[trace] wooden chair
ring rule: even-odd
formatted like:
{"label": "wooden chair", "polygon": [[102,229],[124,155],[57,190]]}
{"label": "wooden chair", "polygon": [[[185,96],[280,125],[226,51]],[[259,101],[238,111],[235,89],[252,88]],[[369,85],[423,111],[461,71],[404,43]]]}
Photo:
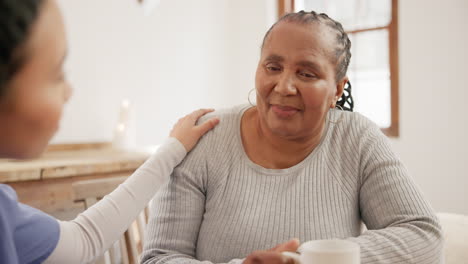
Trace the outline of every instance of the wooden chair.
{"label": "wooden chair", "polygon": [[[113,264],[119,263],[128,264],[135,264],[139,263],[139,257],[142,251],[142,243],[145,229],[148,217],[148,209],[146,208],[132,224],[119,241],[114,244],[104,255],[94,262],[96,264],[104,264],[108,263]],[[110,178],[87,180],[79,181],[72,184],[75,200],[77,202],[83,203],[86,210],[115,189],[123,182],[125,181],[127,177],[113,177],[115,178]]]}

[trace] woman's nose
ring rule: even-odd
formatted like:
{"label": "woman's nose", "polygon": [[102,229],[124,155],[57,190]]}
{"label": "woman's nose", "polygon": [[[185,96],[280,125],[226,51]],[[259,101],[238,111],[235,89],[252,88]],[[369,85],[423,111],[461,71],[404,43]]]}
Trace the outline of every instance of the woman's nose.
{"label": "woman's nose", "polygon": [[294,95],[297,94],[297,89],[295,85],[294,78],[294,77],[286,73],[283,73],[275,87],[275,91],[284,96]]}

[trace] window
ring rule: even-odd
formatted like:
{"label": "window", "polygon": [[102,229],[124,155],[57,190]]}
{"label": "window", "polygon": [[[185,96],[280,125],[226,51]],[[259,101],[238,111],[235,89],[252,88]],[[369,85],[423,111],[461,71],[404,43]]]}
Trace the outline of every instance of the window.
{"label": "window", "polygon": [[308,11],[313,10],[320,13],[326,13],[331,17],[342,23],[352,42],[352,57],[348,72],[348,76],[353,86],[353,95],[355,102],[355,110],[364,114],[380,126],[386,135],[394,137],[399,136],[398,81],[398,5],[397,0],[278,0],[278,15],[281,16],[288,12],[303,10]]}

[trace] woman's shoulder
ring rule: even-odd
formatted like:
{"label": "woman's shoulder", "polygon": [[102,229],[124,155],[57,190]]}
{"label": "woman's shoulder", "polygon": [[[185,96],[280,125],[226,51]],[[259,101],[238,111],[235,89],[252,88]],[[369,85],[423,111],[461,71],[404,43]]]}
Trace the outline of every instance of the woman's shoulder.
{"label": "woman's shoulder", "polygon": [[15,193],[14,189],[9,186],[4,184],[0,184],[0,211],[5,210],[9,210],[13,207],[17,205],[18,201],[16,191]]}
{"label": "woman's shoulder", "polygon": [[39,210],[24,204],[19,203],[17,197],[16,193],[9,185],[0,184],[0,233],[4,234],[8,234],[10,241],[5,243],[13,243],[20,258],[24,263],[39,263],[45,260],[55,248],[58,242],[60,234],[60,230],[58,221],[52,217],[44,213]]}
{"label": "woman's shoulder", "polygon": [[0,184],[0,215],[2,215],[1,211],[2,212],[7,212],[8,218],[13,219],[12,221],[16,224],[19,224],[18,221],[23,221],[24,219],[35,218],[40,218],[41,216],[45,216],[51,218],[50,216],[44,213],[37,209],[21,203],[18,200],[17,194],[13,188],[5,184]]}
{"label": "woman's shoulder", "polygon": [[219,128],[221,124],[223,128],[224,127],[228,125],[232,125],[234,123],[238,122],[242,115],[245,110],[249,108],[249,105],[237,105],[235,106],[217,109],[213,112],[209,113],[204,116],[200,118],[199,122],[203,122],[213,117],[217,117],[220,118],[220,124],[215,128]]}
{"label": "woman's shoulder", "polygon": [[13,188],[9,186],[4,184],[0,184],[0,229],[0,233],[13,232],[17,221],[17,216],[19,212],[19,204],[18,200],[17,195]]}
{"label": "woman's shoulder", "polygon": [[[341,127],[342,125],[343,129],[337,131],[343,133],[348,137],[354,137],[362,139],[365,135],[373,137],[372,138],[384,136],[377,124],[364,115],[358,112],[342,111],[341,115],[342,121]],[[339,127],[340,125],[336,126]]]}
{"label": "woman's shoulder", "polygon": [[219,124],[214,128],[205,134],[200,140],[195,148],[188,154],[192,156],[211,156],[215,153],[221,152],[229,150],[232,146],[238,142],[240,130],[240,120],[244,111],[250,107],[247,105],[238,105],[233,107],[218,109],[200,118],[198,122],[201,123],[211,118],[216,117],[220,119]]}
{"label": "woman's shoulder", "polygon": [[228,137],[234,138],[240,130],[240,120],[242,115],[249,106],[247,105],[237,105],[232,107],[226,108],[218,109],[200,118],[199,122],[203,122],[211,118],[216,117],[220,119],[219,124],[213,129],[206,134],[202,140],[214,140],[219,138]]}
{"label": "woman's shoulder", "polygon": [[19,263],[15,242],[14,233],[15,232],[14,225],[14,218],[12,218],[12,212],[11,207],[17,203],[17,198],[16,194],[13,189],[9,186],[4,184],[0,184],[0,234],[2,234],[2,237],[0,241],[0,263]]}
{"label": "woman's shoulder", "polygon": [[355,112],[342,111],[338,110],[334,110],[329,116],[330,120],[329,125],[329,132],[327,136],[326,144],[331,150],[335,150],[339,149],[343,152],[350,152],[348,151],[359,152],[367,148],[377,142],[383,142],[388,140],[379,127],[370,119],[362,114]]}

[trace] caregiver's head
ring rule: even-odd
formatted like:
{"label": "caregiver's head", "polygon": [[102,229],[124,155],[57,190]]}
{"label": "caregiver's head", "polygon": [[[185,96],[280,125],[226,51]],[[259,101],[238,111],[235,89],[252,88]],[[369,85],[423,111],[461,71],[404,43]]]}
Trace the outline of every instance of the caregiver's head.
{"label": "caregiver's head", "polygon": [[58,7],[55,0],[0,0],[0,141],[0,157],[21,158],[34,158],[42,152],[58,128],[63,107],[71,94],[71,88],[64,78],[63,63],[67,49],[63,21]]}
{"label": "caregiver's head", "polygon": [[266,34],[262,46],[261,55],[256,74],[257,106],[259,114],[260,125],[277,135],[293,139],[307,138],[315,134],[320,134],[324,126],[328,110],[344,103],[347,98],[342,97],[344,88],[348,81],[346,74],[351,56],[350,49],[351,43],[341,24],[331,19],[327,15],[301,11],[302,12],[287,14],[274,24]]}

